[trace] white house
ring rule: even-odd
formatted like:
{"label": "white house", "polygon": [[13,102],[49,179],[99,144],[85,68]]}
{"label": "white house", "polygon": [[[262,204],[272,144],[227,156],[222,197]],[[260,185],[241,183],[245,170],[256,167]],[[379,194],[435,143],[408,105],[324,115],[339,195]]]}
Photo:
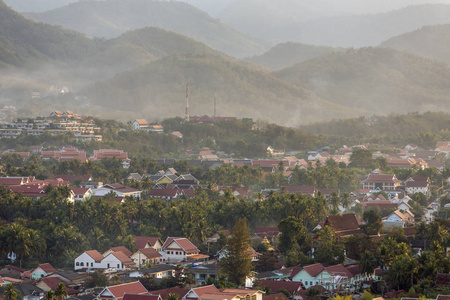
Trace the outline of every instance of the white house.
{"label": "white house", "polygon": [[414,221],[414,215],[408,210],[403,213],[398,210],[396,210],[386,217],[385,220],[389,222],[398,222],[413,223]]}
{"label": "white house", "polygon": [[101,268],[101,261],[105,258],[96,250],[88,250],[90,251],[86,251],[79,256],[75,258],[74,268],[75,270],[86,269],[94,269]]}
{"label": "white house", "polygon": [[93,194],[92,190],[89,188],[81,188],[73,187],[71,189],[74,195],[74,200],[77,201],[85,201],[90,198]]}
{"label": "white house", "polygon": [[198,248],[194,245],[186,238],[168,237],[164,244],[162,248],[161,254],[163,255],[163,261],[170,262],[176,262],[187,261],[189,257],[196,257],[200,252]]}
{"label": "white house", "polygon": [[108,269],[112,268],[117,270],[118,271],[123,271],[130,268],[134,266],[134,264],[132,260],[122,252],[120,251],[116,251],[118,252],[113,252],[108,255],[101,261],[100,265],[102,269]]}
{"label": "white house", "polygon": [[130,257],[133,262],[134,262],[136,267],[140,268],[149,264],[156,264],[162,261],[162,255],[153,248],[149,247],[150,248],[145,248],[139,249],[134,253]]}
{"label": "white house", "polygon": [[137,119],[133,121],[132,126],[133,130],[147,130],[149,126],[149,123],[144,119]]}
{"label": "white house", "polygon": [[143,191],[134,188],[128,187],[119,183],[114,183],[116,184],[107,184],[97,188],[93,189],[92,190],[95,196],[104,196],[112,192],[116,194],[117,196],[122,197],[131,196],[140,197],[142,192]]}

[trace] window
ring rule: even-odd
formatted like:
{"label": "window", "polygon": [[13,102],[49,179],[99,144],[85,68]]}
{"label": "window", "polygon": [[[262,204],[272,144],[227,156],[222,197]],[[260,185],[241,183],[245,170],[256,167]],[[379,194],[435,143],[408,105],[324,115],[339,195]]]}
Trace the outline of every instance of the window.
{"label": "window", "polygon": [[311,280],[310,283],[311,287],[313,284]]}
{"label": "window", "polygon": [[178,255],[178,251],[177,250],[176,255]]}
{"label": "window", "polygon": [[108,268],[110,268],[110,264],[108,262],[107,267]]}
{"label": "window", "polygon": [[117,264],[117,268],[120,268],[120,264]]}
{"label": "window", "polygon": [[305,286],[309,285],[308,284],[307,280],[306,282],[305,280]]}
{"label": "window", "polygon": [[91,261],[91,267],[93,267],[93,263]]}
{"label": "window", "polygon": [[79,266],[81,264],[78,262],[76,262],[76,266]]}
{"label": "window", "polygon": [[84,266],[84,263],[82,262],[81,261],[80,266]]}

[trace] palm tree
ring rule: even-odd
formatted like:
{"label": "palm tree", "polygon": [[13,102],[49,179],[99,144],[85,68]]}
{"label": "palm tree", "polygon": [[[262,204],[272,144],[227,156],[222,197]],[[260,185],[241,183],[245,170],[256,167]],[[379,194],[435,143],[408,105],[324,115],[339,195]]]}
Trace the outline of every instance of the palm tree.
{"label": "palm tree", "polygon": [[68,295],[67,292],[66,288],[63,283],[59,283],[57,288],[54,294],[56,300],[61,300],[67,298]]}
{"label": "palm tree", "polygon": [[179,299],[179,295],[175,293],[170,293],[168,296],[167,300],[177,300]]}
{"label": "palm tree", "polygon": [[6,300],[17,300],[18,296],[18,292],[17,291],[13,285],[14,284],[11,283],[7,284],[3,294],[3,296],[5,299]]}
{"label": "palm tree", "polygon": [[46,296],[47,300],[55,300],[55,295],[53,291],[51,290],[48,291]]}
{"label": "palm tree", "polygon": [[376,257],[375,253],[366,251],[361,257],[359,264],[361,270],[363,274],[369,275],[373,274],[378,265],[378,261]]}

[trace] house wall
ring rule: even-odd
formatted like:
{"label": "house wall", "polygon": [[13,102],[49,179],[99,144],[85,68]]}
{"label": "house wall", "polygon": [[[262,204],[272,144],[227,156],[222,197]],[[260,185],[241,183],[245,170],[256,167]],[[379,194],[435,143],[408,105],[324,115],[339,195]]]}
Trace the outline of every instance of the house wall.
{"label": "house wall", "polygon": [[187,255],[183,248],[182,248],[174,241],[168,245],[162,252],[163,257],[165,258],[167,262],[179,262],[183,261],[187,259]]}
{"label": "house wall", "polygon": [[47,276],[47,274],[44,270],[39,267],[35,269],[32,273],[32,279],[39,279],[43,277]]}
{"label": "house wall", "polygon": [[106,269],[110,268],[114,268],[117,270],[118,270],[122,271],[126,269],[122,262],[116,258],[113,254],[108,254],[100,263],[100,268]]}
{"label": "house wall", "polygon": [[90,256],[86,253],[84,251],[84,253],[77,257],[74,262],[74,270],[77,270],[85,268],[100,268],[100,264],[95,262],[95,260]]}

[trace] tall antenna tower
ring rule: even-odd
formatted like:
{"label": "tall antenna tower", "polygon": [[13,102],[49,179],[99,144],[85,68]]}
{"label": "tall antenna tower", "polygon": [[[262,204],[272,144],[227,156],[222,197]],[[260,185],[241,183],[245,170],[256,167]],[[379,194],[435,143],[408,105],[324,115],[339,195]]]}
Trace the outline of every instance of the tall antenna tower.
{"label": "tall antenna tower", "polygon": [[185,118],[185,122],[189,122],[190,118],[189,111],[189,88],[187,83],[186,88],[186,105]]}

